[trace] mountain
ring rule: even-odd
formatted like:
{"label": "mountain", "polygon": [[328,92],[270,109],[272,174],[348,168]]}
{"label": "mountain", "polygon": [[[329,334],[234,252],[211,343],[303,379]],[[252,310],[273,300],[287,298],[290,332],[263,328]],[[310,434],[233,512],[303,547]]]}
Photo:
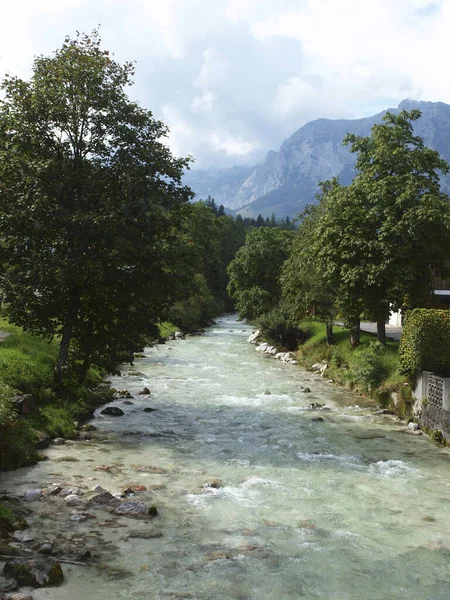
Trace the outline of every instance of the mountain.
{"label": "mountain", "polygon": [[207,200],[208,196],[213,197],[218,207],[222,204],[229,209],[240,208],[240,206],[235,205],[234,201],[247,178],[252,174],[254,167],[235,166],[230,168],[220,170],[218,169],[194,170],[189,171],[184,175],[183,182],[194,190],[197,199]]}
{"label": "mountain", "polygon": [[[220,204],[245,216],[256,217],[260,212],[265,218],[275,212],[276,217],[293,216],[304,209],[306,204],[313,202],[318,191],[318,182],[337,176],[343,184],[348,184],[356,174],[354,168],[356,156],[341,144],[347,132],[368,137],[373,125],[380,122],[386,110],[376,115],[356,120],[340,120],[320,119],[309,122],[299,129],[282,144],[279,152],[270,151],[264,162],[252,168],[236,167],[219,171],[191,171],[189,184],[201,199],[209,194]],[[444,103],[422,102],[407,99],[401,102],[397,108],[388,110],[396,114],[403,110],[420,109],[423,115],[415,124],[415,132],[424,139],[426,145],[438,151],[444,159],[450,162],[450,106]],[[450,175],[442,178],[443,191],[450,192]]]}

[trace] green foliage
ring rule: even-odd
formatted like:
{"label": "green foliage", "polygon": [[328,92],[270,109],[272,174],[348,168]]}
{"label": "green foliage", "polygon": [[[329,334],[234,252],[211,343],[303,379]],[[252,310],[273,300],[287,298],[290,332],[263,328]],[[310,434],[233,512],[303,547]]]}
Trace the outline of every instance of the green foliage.
{"label": "green foliage", "polygon": [[228,269],[230,280],[228,286],[228,291],[235,301],[237,311],[242,318],[253,320],[272,309],[278,304],[281,294],[281,286],[279,280],[282,266],[289,255],[290,246],[292,238],[292,232],[273,228],[259,228],[249,232],[244,245],[237,252]]}
{"label": "green foliage", "polygon": [[[390,307],[407,308],[426,305],[431,299],[432,285],[432,272],[430,267],[443,268],[450,243],[450,207],[447,196],[440,192],[439,173],[447,173],[448,166],[435,151],[425,147],[421,138],[414,135],[412,123],[420,117],[420,112],[415,110],[394,115],[387,112],[381,124],[374,125],[370,137],[347,136],[345,141],[358,156],[356,166],[359,172],[350,186],[342,186],[336,179],[323,183],[319,207],[308,213],[298,235],[299,246],[294,245],[296,257],[291,258],[285,276],[288,293],[304,298],[303,305],[319,301],[324,292],[330,306],[337,310],[348,324],[357,325],[364,311],[377,321],[379,341],[385,343],[385,320]],[[302,236],[308,240],[308,245],[302,244]]]}
{"label": "green foliage", "polygon": [[170,322],[166,321],[159,324],[159,329],[160,337],[163,338],[168,338],[169,336],[174,334],[179,328],[174,324]]}
{"label": "green foliage", "polygon": [[443,445],[444,446],[446,445],[446,441],[441,431],[439,430],[432,430],[430,434],[431,439],[439,445]]}
{"label": "green foliage", "polygon": [[165,314],[165,318],[174,323],[180,328],[190,332],[207,324],[215,317],[233,308],[227,291],[228,277],[226,269],[238,249],[244,242],[245,234],[243,225],[217,208],[213,199],[209,198],[205,203],[201,201],[183,206],[179,212],[176,224],[176,244],[182,266],[173,281],[178,287],[178,296]]}
{"label": "green foliage", "polygon": [[25,419],[18,418],[14,404],[14,391],[6,385],[0,385],[0,469],[15,468],[36,463],[36,452],[34,447],[35,441],[33,433],[28,423]]}
{"label": "green foliage", "polygon": [[334,290],[321,270],[321,266],[317,260],[317,229],[323,208],[323,203],[316,206],[310,206],[300,217],[301,223],[294,237],[289,257],[283,265],[281,279],[283,300],[289,303],[299,320],[304,318],[308,315],[314,314],[315,318],[323,319],[325,321],[333,320],[335,316],[335,308],[336,298]]}
{"label": "green foliage", "polygon": [[386,350],[385,346],[376,341],[370,341],[368,348],[360,348],[357,350],[358,358],[356,366],[351,372],[351,376],[353,381],[359,388],[366,392],[370,392],[379,387],[388,374],[388,370],[384,360]]}
{"label": "green foliage", "polygon": [[175,303],[170,312],[170,318],[184,331],[194,331],[200,327],[211,322],[211,320],[221,312],[221,305],[219,301],[215,299],[208,286],[205,277],[198,272],[194,277],[191,283],[189,296],[184,300]]}
{"label": "green foliage", "polygon": [[315,320],[304,320],[300,325],[302,329],[309,331],[310,336],[304,344],[300,346],[298,353],[299,360],[309,369],[316,362],[325,362],[329,365],[325,375],[359,393],[369,395],[381,400],[385,391],[389,402],[391,390],[403,394],[404,388],[405,378],[398,375],[398,342],[388,341],[386,346],[379,344],[370,333],[362,332],[360,346],[354,349],[349,342],[347,329],[336,326],[334,346],[327,345],[325,324]]}
{"label": "green foliage", "polygon": [[59,437],[70,438],[74,438],[76,434],[76,428],[73,413],[73,407],[68,405],[49,405],[51,404],[41,407],[40,412],[40,422],[41,428],[53,438]]}
{"label": "green foliage", "polygon": [[10,335],[0,344],[0,382],[23,393],[29,393],[38,399],[45,399],[52,396],[53,375],[57,352],[57,345],[16,329],[16,333]]}
{"label": "green foliage", "polygon": [[450,376],[450,312],[442,310],[426,309],[415,309],[408,312],[403,329],[399,352],[399,368],[401,372],[409,377],[414,378],[418,371],[426,370],[445,377]]}
{"label": "green foliage", "polygon": [[299,344],[303,343],[308,338],[308,332],[300,328],[297,323],[292,317],[291,312],[285,306],[278,306],[259,317],[257,323],[263,338],[271,343],[281,350],[283,349],[290,351],[296,350]]}
{"label": "green foliage", "polygon": [[50,57],[36,56],[30,82],[8,75],[3,83],[0,107],[0,226],[1,285],[7,298],[10,319],[32,333],[51,339],[59,338],[59,354],[56,366],[59,385],[68,362],[77,363],[81,382],[91,362],[109,368],[123,352],[132,353],[146,336],[155,334],[158,319],[169,305],[174,289],[173,275],[181,270],[173,226],[173,215],[191,196],[190,190],[181,184],[181,177],[189,159],[176,159],[161,141],[168,132],[166,126],[128,98],[125,90],[132,82],[134,67],[132,63],[118,64],[102,46],[98,32],[94,30],[91,35],[78,34],[75,39],[66,38],[61,48]]}

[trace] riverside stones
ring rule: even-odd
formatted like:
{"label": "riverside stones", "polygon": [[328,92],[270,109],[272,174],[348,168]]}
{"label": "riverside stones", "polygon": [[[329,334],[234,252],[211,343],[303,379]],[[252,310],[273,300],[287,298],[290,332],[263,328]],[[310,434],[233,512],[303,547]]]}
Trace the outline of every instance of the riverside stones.
{"label": "riverside stones", "polygon": [[15,580],[20,586],[29,586],[34,588],[60,585],[64,578],[63,572],[60,564],[52,560],[45,558],[36,558],[34,559],[15,559],[6,563],[3,570],[4,575]]}
{"label": "riverside stones", "polygon": [[29,489],[31,490],[26,490],[24,494],[24,500],[27,502],[33,502],[38,501],[41,499],[42,495],[42,490],[40,489]]}
{"label": "riverside stones", "polygon": [[16,580],[6,577],[4,577],[0,575],[0,593],[5,593],[12,592],[17,590],[19,586]]}
{"label": "riverside stones", "polygon": [[72,494],[68,494],[64,499],[65,502],[67,506],[72,507],[76,507],[83,506],[85,505],[85,501],[78,495]]}
{"label": "riverside stones", "polygon": [[143,387],[138,393],[138,395],[150,395],[151,393],[148,387]]}
{"label": "riverside stones", "polygon": [[260,334],[260,330],[257,330],[253,332],[252,333],[248,338],[247,341],[249,343],[256,344],[257,342],[257,338],[258,338]]}
{"label": "riverside stones", "polygon": [[136,501],[132,502],[124,502],[118,505],[116,509],[114,510],[114,514],[118,516],[124,516],[128,517],[137,518],[148,516],[150,510],[148,506],[142,502]]}
{"label": "riverside stones", "polygon": [[101,411],[100,410],[101,414],[115,417],[122,416],[125,414],[123,410],[118,407],[112,406],[108,406],[110,407],[107,407]]}
{"label": "riverside stones", "polygon": [[107,506],[114,505],[120,503],[120,500],[107,491],[105,491],[91,498],[88,502],[90,506]]}

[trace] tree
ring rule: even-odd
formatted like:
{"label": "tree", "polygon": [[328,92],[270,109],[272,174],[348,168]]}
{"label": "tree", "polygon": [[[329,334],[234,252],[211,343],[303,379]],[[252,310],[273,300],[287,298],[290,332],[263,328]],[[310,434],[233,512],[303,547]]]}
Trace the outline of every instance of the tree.
{"label": "tree", "polygon": [[119,64],[102,48],[98,32],[94,30],[91,35],[80,34],[74,39],[67,38],[61,48],[49,57],[38,56],[34,61],[32,79],[27,81],[7,76],[2,85],[4,97],[0,104],[0,252],[3,268],[0,278],[9,304],[9,318],[29,331],[50,338],[61,336],[56,374],[59,385],[71,350],[86,369],[93,357],[107,361],[121,346],[128,347],[134,339],[155,331],[155,324],[168,303],[173,286],[171,276],[174,269],[171,241],[171,213],[192,196],[190,190],[180,183],[188,159],[175,159],[161,140],[167,133],[165,125],[128,98],[124,89],[132,83],[134,68],[131,63]]}
{"label": "tree", "polygon": [[336,180],[327,184],[322,200],[323,208],[317,229],[318,250],[317,260],[324,275],[336,288],[339,303],[348,320],[356,322],[364,310],[377,321],[378,340],[382,343],[386,343],[385,324],[391,306],[398,308],[420,306],[432,292],[432,266],[443,269],[450,245],[448,198],[440,191],[439,172],[448,173],[448,166],[435,151],[425,147],[421,138],[414,135],[412,123],[420,117],[420,111],[414,110],[409,112],[403,111],[397,115],[386,113],[381,124],[373,126],[370,137],[348,135],[345,141],[358,156],[356,166],[358,173],[350,186],[342,187]]}
{"label": "tree", "polygon": [[228,267],[229,280],[228,291],[236,302],[236,308],[241,317],[252,320],[274,308],[278,303],[281,293],[279,278],[283,263],[288,258],[292,234],[293,233],[275,228],[269,228],[261,227],[250,231],[247,235],[245,245],[237,251],[236,255]]}
{"label": "tree", "polygon": [[316,258],[318,250],[316,246],[317,240],[317,225],[323,209],[323,204],[309,206],[299,217],[301,223],[294,236],[289,257],[283,265],[281,281],[282,285],[282,299],[291,312],[292,319],[298,323],[301,319],[308,315],[312,315],[324,321],[326,325],[327,344],[333,344],[333,324],[336,314],[336,297],[333,285],[325,277]]}

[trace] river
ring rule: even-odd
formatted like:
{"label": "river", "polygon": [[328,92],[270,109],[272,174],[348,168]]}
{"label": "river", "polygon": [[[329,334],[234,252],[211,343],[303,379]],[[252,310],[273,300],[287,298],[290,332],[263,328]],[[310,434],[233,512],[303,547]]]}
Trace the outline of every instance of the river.
{"label": "river", "polygon": [[[329,600],[448,599],[450,595],[450,461],[449,450],[435,446],[426,436],[412,436],[394,417],[374,415],[374,409],[342,389],[294,366],[264,357],[245,341],[251,328],[227,316],[202,335],[148,348],[132,369],[141,373],[112,378],[112,386],[132,392],[132,405],[119,400],[112,403],[126,411],[123,417],[104,417],[98,411],[93,421],[100,439],[51,447],[45,452],[51,460],[2,476],[2,487],[19,494],[30,488],[56,483],[91,487],[99,485],[115,494],[128,484],[144,485],[148,490],[133,497],[157,506],[159,515],[151,520],[94,518],[80,523],[69,520],[78,509],[67,510],[61,498],[32,503],[31,532],[40,530],[40,539],[82,540],[95,552],[96,546],[106,553],[101,568],[63,565],[66,580],[61,588],[34,590],[34,600],[123,598],[223,600],[263,600],[324,599]],[[311,401],[328,405],[330,411],[314,411],[309,408]],[[137,395],[142,386],[149,386],[151,396]],[[310,393],[301,392],[302,385],[310,388]],[[320,415],[325,421],[311,421]]]}

